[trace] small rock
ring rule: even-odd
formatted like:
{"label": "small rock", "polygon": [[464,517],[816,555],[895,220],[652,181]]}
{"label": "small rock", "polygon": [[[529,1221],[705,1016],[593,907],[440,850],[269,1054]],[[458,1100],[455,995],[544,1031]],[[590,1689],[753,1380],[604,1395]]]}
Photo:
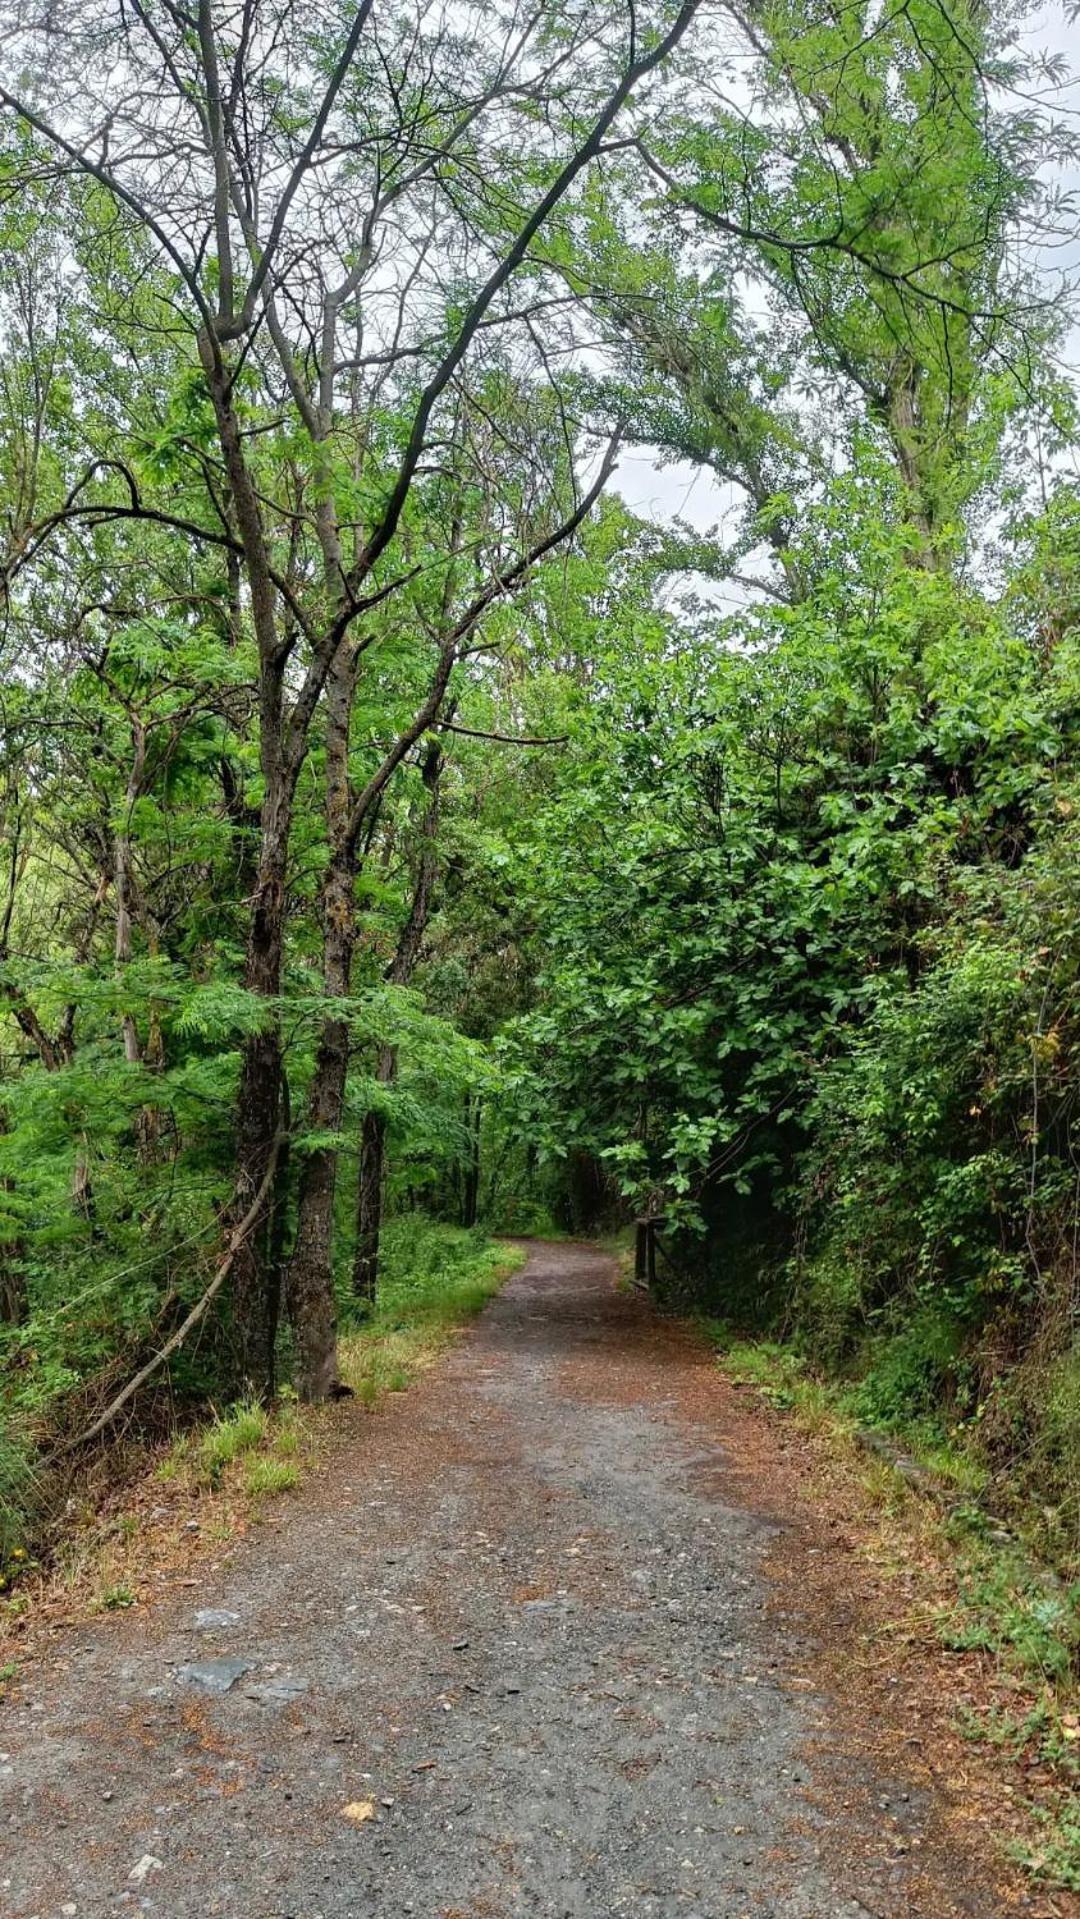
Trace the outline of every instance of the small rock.
{"label": "small rock", "polygon": [[252,1699],[264,1704],[273,1704],[288,1703],[308,1691],[309,1681],[304,1677],[283,1675],[245,1689],[245,1697]]}
{"label": "small rock", "polygon": [[187,1663],[177,1670],[181,1682],[217,1694],[226,1694],[245,1675],[251,1670],[251,1662],[237,1657],[232,1657]]}
{"label": "small rock", "polygon": [[240,1615],[236,1612],[228,1609],[207,1608],[196,1611],[193,1623],[197,1631],[209,1631],[222,1629],[239,1622]]}
{"label": "small rock", "polygon": [[143,1855],[129,1873],[128,1878],[129,1883],[140,1885],[144,1883],[151,1873],[163,1870],[163,1861],[154,1855],[148,1853]]}

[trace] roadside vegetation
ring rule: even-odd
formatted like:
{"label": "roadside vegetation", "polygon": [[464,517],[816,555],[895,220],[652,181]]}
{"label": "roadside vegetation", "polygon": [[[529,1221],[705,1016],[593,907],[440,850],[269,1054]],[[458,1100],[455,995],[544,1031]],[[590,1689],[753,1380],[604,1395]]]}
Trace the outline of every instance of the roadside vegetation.
{"label": "roadside vegetation", "polygon": [[450,1228],[405,1217],[394,1221],[384,1235],[385,1270],[377,1304],[369,1317],[344,1333],[342,1341],[342,1376],[364,1406],[374,1406],[385,1392],[401,1391],[437,1358],[461,1326],[476,1316],[525,1257],[517,1247],[488,1240],[482,1231]]}
{"label": "roadside vegetation", "polygon": [[954,1720],[964,1736],[996,1748],[1009,1760],[1032,1820],[1034,1837],[1013,1843],[1018,1857],[1040,1880],[1080,1891],[1080,1685],[1080,1583],[1058,1576],[1039,1551],[1044,1539],[1039,1529],[1014,1531],[985,1503],[991,1479],[969,1449],[945,1438],[940,1423],[923,1418],[903,1426],[867,1424],[874,1400],[861,1389],[815,1373],[790,1345],[741,1338],[724,1324],[703,1323],[726,1378],[756,1393],[774,1414],[793,1420],[809,1442],[814,1472],[862,1498],[863,1551],[884,1570],[902,1564],[909,1584],[893,1624],[896,1632],[927,1630],[948,1650],[975,1656],[980,1676],[977,1700],[957,1704]]}

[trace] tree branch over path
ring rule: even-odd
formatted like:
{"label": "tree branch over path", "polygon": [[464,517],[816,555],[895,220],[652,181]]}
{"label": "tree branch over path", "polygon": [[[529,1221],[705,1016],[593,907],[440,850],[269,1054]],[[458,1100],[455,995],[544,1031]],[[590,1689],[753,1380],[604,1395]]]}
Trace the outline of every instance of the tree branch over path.
{"label": "tree branch over path", "polygon": [[684,0],[674,22],[652,51],[630,64],[584,142],[580,144],[518,232],[517,237],[470,306],[453,345],[426,386],[417,407],[407,448],[382,518],[367,541],[357,569],[360,578],[368,573],[395,534],[424,447],[427,428],[435,404],[455,373],[495,298],[525,260],[531,243],[582,171],[601,153],[607,133],[639,81],[663,63],[679,45],[703,0]]}
{"label": "tree branch over path", "polygon": [[437,723],[440,730],[464,737],[521,747],[534,748],[566,744],[571,735],[545,736],[534,736],[512,735],[501,732],[467,727],[442,718]]}

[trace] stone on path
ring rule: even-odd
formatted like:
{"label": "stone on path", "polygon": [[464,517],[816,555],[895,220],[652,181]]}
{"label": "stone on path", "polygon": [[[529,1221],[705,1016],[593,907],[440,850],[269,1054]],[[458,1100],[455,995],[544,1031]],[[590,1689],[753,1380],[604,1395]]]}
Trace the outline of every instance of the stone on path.
{"label": "stone on path", "polygon": [[242,1677],[252,1670],[252,1662],[238,1657],[224,1657],[187,1663],[178,1667],[178,1676],[182,1683],[216,1694],[224,1694],[230,1691]]}

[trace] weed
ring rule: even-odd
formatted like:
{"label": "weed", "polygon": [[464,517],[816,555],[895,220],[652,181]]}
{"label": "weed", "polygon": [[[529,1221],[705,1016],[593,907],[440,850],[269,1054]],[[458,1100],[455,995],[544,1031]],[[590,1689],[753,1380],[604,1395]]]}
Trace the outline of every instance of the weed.
{"label": "weed", "polygon": [[95,1603],[95,1610],[108,1611],[125,1610],[137,1605],[137,1594],[127,1585],[122,1583],[103,1587]]}
{"label": "weed", "polygon": [[159,1484],[170,1484],[180,1481],[187,1477],[192,1465],[194,1449],[193,1439],[190,1434],[183,1434],[175,1440],[166,1454],[155,1466],[153,1477]]}
{"label": "weed", "polygon": [[299,1483],[300,1476],[298,1468],[290,1461],[280,1459],[270,1455],[255,1455],[248,1460],[245,1467],[243,1483],[246,1492],[253,1498],[271,1497],[292,1489]]}
{"label": "weed", "polygon": [[266,1439],[270,1421],[266,1409],[256,1402],[248,1401],[239,1404],[215,1420],[200,1437],[197,1450],[197,1460],[201,1473],[212,1485],[217,1483],[226,1467],[245,1454],[255,1451]]}
{"label": "weed", "polygon": [[1013,1848],[1014,1855],[1035,1876],[1072,1891],[1080,1891],[1080,1798],[1073,1792],[1049,1807],[1032,1807],[1033,1812],[1044,1828],[1044,1841],[1036,1848]]}
{"label": "weed", "polygon": [[943,1642],[957,1650],[985,1650],[1027,1680],[1052,1687],[1068,1680],[1080,1652],[1080,1592],[1049,1585],[1039,1572],[1017,1553],[986,1549],[971,1557],[961,1569],[960,1604],[939,1618]]}

